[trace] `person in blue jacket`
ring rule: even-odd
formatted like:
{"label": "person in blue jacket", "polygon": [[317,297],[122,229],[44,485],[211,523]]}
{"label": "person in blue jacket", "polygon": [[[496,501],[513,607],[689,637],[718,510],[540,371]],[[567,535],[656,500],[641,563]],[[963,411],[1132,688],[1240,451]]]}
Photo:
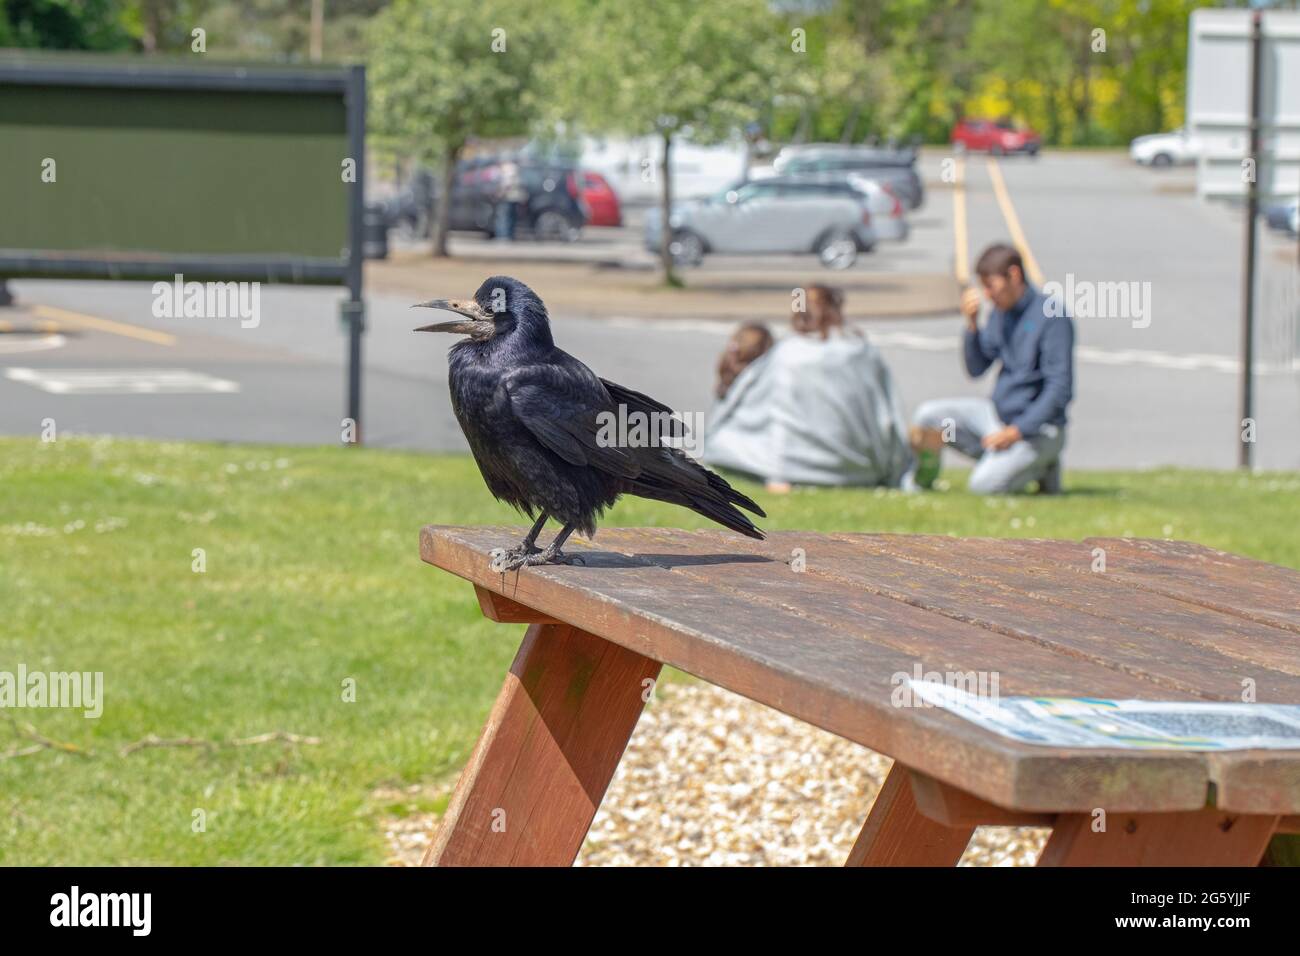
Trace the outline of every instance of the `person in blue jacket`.
{"label": "person in blue jacket", "polygon": [[1073,397],[1074,323],[1060,302],[1049,298],[1026,281],[1021,253],[1008,244],[993,244],[983,251],[975,267],[981,285],[993,308],[984,326],[979,326],[980,292],[974,287],[964,290],[960,309],[966,324],[962,343],[967,374],[976,379],[996,363],[1001,363],[991,399],[961,398],[928,401],[916,409],[911,441],[923,459],[948,445],[977,460],[967,485],[974,494],[992,494],[1018,492],[1037,480],[1040,492],[1060,491],[1060,457],[1066,438],[1067,408]]}

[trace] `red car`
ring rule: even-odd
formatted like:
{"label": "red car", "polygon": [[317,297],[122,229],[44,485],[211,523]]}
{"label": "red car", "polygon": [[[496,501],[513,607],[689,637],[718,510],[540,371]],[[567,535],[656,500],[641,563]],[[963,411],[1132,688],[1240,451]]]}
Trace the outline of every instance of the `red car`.
{"label": "red car", "polygon": [[1025,127],[1017,127],[1009,121],[1001,120],[963,119],[954,127],[951,137],[952,145],[960,149],[975,151],[987,151],[994,155],[1025,153],[1032,156],[1037,154],[1041,145],[1040,135]]}
{"label": "red car", "polygon": [[622,222],[620,205],[617,195],[603,176],[598,173],[587,171],[577,173],[581,198],[589,210],[588,220],[587,224],[591,226],[621,226]]}

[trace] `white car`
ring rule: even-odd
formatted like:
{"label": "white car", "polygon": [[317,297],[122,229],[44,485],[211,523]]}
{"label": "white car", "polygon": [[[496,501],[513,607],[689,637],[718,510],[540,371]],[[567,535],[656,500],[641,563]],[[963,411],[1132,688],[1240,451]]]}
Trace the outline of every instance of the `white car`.
{"label": "white car", "polygon": [[871,224],[877,239],[886,241],[901,242],[907,239],[910,231],[902,200],[888,185],[875,180],[856,175],[849,175],[847,179],[852,188],[865,197],[867,207],[872,217]]}
{"label": "white car", "polygon": [[1132,141],[1130,147],[1130,156],[1136,163],[1156,167],[1163,167],[1194,163],[1200,157],[1201,145],[1197,139],[1187,134],[1185,130],[1181,128],[1171,132],[1141,136]]}
{"label": "white car", "polygon": [[[606,179],[623,202],[657,202],[662,194],[657,175],[663,152],[662,137],[653,136],[633,139],[611,138],[582,138],[578,167],[599,173]],[[677,198],[685,199],[714,194],[745,177],[746,153],[744,144],[733,140],[719,145],[702,146],[685,139],[674,140],[671,156],[673,188]],[[653,177],[647,175],[647,170],[654,172]]]}
{"label": "white car", "polygon": [[[816,253],[824,267],[843,270],[854,264],[860,251],[869,251],[878,241],[868,194],[845,181],[821,182],[778,177],[740,182],[709,199],[684,201],[672,207],[670,253],[679,264],[695,266],[710,254],[783,254]],[[644,240],[647,250],[659,249],[662,216],[657,208],[646,211]]]}

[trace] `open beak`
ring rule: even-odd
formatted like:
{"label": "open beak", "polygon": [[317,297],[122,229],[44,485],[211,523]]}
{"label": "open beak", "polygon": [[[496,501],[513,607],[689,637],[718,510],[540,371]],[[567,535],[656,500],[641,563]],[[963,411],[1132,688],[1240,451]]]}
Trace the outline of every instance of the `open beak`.
{"label": "open beak", "polygon": [[466,334],[476,338],[490,337],[496,329],[491,313],[485,311],[473,300],[457,300],[435,299],[413,305],[412,307],[430,308],[458,313],[464,318],[419,327],[413,330],[419,332],[448,332],[458,334]]}

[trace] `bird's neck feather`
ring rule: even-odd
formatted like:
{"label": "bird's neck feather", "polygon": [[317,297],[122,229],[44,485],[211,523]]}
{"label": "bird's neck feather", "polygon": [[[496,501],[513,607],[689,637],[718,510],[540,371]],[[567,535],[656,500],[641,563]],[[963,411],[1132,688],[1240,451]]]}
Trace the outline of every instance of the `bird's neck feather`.
{"label": "bird's neck feather", "polygon": [[452,346],[450,353],[452,363],[486,364],[491,363],[507,368],[543,359],[555,349],[548,327],[542,326],[541,333],[529,335],[523,327],[518,325],[507,333],[503,333],[482,341],[464,339]]}
{"label": "bird's neck feather", "polygon": [[545,311],[537,312],[528,310],[516,316],[516,324],[509,337],[530,343],[548,351],[555,346],[549,324],[549,318]]}

